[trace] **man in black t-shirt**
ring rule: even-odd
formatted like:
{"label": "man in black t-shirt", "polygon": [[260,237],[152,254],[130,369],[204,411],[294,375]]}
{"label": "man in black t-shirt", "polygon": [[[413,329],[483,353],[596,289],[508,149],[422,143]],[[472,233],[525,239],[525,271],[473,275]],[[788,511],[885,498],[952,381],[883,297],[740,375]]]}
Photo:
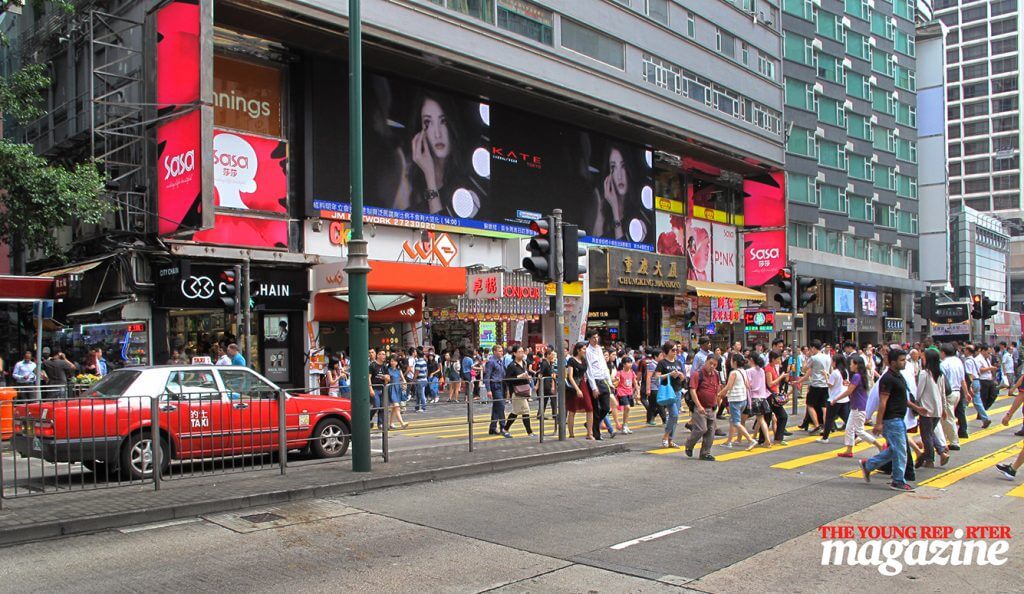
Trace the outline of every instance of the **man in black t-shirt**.
{"label": "man in black t-shirt", "polygon": [[901,372],[906,365],[907,354],[903,351],[898,349],[891,349],[887,357],[889,369],[879,380],[879,398],[874,425],[872,430],[875,435],[884,434],[888,447],[871,458],[859,461],[866,482],[870,482],[870,472],[891,461],[892,469],[892,481],[889,485],[891,489],[902,492],[913,492],[915,488],[906,482],[905,477],[907,462],[907,430],[905,421],[908,405],[908,386]]}
{"label": "man in black t-shirt", "polygon": [[[385,409],[387,405],[384,398],[385,386],[389,377],[387,367],[385,352],[381,350],[376,352],[376,360],[370,362],[369,366],[370,390],[373,400],[373,405],[377,412],[378,425],[378,429],[382,429],[385,421]],[[371,412],[371,429],[372,427],[372,410]]]}

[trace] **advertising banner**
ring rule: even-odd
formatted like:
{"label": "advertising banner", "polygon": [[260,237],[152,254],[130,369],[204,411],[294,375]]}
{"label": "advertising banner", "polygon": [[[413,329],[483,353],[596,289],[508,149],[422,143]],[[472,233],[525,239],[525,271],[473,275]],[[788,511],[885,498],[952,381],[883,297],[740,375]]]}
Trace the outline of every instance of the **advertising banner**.
{"label": "advertising banner", "polygon": [[279,68],[216,54],[214,61],[213,91],[215,124],[223,127],[277,137],[282,136],[282,74]]}
{"label": "advertising banner", "polygon": [[744,223],[746,227],[781,227],[786,225],[785,212],[785,193],[784,186],[785,175],[782,171],[746,179],[743,183],[744,196],[743,201]]}
{"label": "advertising banner", "polygon": [[204,137],[204,130],[209,130],[212,123],[211,107],[201,106],[203,57],[212,48],[204,46],[203,29],[212,25],[212,5],[210,1],[176,0],[159,9],[156,14],[156,99],[158,116],[165,118],[156,128],[157,153],[157,230],[160,235],[206,228],[213,225],[212,182],[208,156],[212,139]]}
{"label": "advertising banner", "polygon": [[706,221],[695,219],[686,219],[686,251],[688,271],[688,279],[706,281],[712,281],[712,224]]}
{"label": "advertising banner", "polygon": [[[434,89],[402,79],[369,74],[366,83],[365,144],[365,215],[430,229],[506,237],[529,234],[528,223],[555,208],[563,208],[568,222],[578,224],[585,233],[584,241],[600,245],[653,251],[655,230],[652,170],[653,154],[644,147],[619,142],[605,136],[504,107]],[[347,137],[343,122],[324,119],[324,129],[313,133],[314,163],[307,210],[310,215],[345,220],[349,215],[347,160],[340,149],[329,145]],[[334,98],[332,110],[345,106],[344,86],[327,83],[321,90]]]}
{"label": "advertising banner", "polygon": [[679,256],[683,256],[686,252],[686,219],[684,215],[660,211],[656,211],[656,226],[658,234],[656,245],[656,250],[659,254]]}
{"label": "advertising banner", "polygon": [[[288,236],[287,207],[288,183],[287,165],[288,155],[288,144],[282,140],[218,129],[214,131],[213,167],[215,192],[215,204],[218,209],[214,228],[196,233],[193,238],[196,242],[275,248],[287,248]],[[268,218],[268,215],[279,215],[279,219]]]}
{"label": "advertising banner", "polygon": [[744,251],[744,285],[753,288],[760,287],[776,276],[780,270],[786,266],[787,258],[787,239],[785,230],[751,232],[743,235]]}
{"label": "advertising banner", "polygon": [[737,280],[736,251],[737,243],[736,228],[728,225],[712,224],[713,234],[713,241],[712,245],[713,253],[713,281],[722,283],[736,284]]}

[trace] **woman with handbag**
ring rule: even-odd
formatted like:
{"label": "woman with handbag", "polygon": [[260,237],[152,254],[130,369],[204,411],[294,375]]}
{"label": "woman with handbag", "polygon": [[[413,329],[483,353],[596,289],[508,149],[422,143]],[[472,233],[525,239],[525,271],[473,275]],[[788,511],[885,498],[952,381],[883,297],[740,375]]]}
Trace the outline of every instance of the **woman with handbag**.
{"label": "woman with handbag", "polygon": [[668,413],[662,443],[663,447],[680,448],[673,440],[680,410],[680,392],[683,388],[684,368],[683,363],[677,357],[679,347],[672,341],[668,341],[662,347],[663,357],[656,367],[652,382],[658,386],[657,403]]}
{"label": "woman with handbag", "polygon": [[747,451],[752,449],[757,443],[751,436],[742,422],[742,412],[750,405],[750,398],[746,375],[743,370],[746,361],[742,354],[736,353],[729,358],[731,367],[725,384],[718,394],[718,398],[726,397],[730,416],[730,426],[728,436],[722,447],[731,448],[734,441],[738,441],[740,434],[748,443]]}
{"label": "woman with handbag", "polygon": [[511,437],[509,432],[516,419],[520,416],[528,436],[534,437],[530,420],[530,408],[529,403],[531,395],[530,375],[526,368],[525,357],[525,351],[521,345],[513,345],[508,348],[513,359],[506,368],[504,377],[511,395],[512,403],[512,413],[508,415],[505,423],[503,436]]}
{"label": "woman with handbag", "polygon": [[[771,350],[768,354],[768,364],[765,368],[766,387],[769,393],[767,400],[771,414],[774,418],[774,443],[781,445],[788,445],[785,439],[788,416],[785,407],[789,400],[789,395],[784,386],[787,375],[780,372],[781,355],[777,352]],[[759,439],[760,444],[764,439],[763,435]]]}
{"label": "woman with handbag", "polygon": [[772,443],[766,418],[772,416],[771,408],[768,402],[769,393],[767,388],[766,375],[764,368],[765,362],[762,354],[752,353],[748,363],[748,367],[745,372],[750,395],[749,416],[755,418],[755,427],[765,438],[765,448],[772,448]]}
{"label": "woman with handbag", "polygon": [[567,425],[570,438],[574,438],[575,414],[580,411],[586,415],[585,426],[587,440],[592,440],[593,404],[589,392],[589,385],[586,379],[587,363],[584,353],[587,343],[580,342],[574,346],[565,368]]}

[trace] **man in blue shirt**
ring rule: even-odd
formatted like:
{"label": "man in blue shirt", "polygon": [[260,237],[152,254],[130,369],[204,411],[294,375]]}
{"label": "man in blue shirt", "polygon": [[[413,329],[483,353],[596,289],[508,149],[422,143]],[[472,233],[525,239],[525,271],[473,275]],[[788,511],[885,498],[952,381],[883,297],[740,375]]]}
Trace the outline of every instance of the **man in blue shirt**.
{"label": "man in blue shirt", "polygon": [[505,388],[504,382],[505,376],[505,366],[503,362],[503,349],[500,345],[496,345],[493,350],[493,354],[488,358],[483,371],[483,380],[489,397],[492,401],[492,411],[488,435],[502,435],[507,438],[512,436],[503,429],[505,418],[505,402],[504,398]]}
{"label": "man in blue shirt", "polygon": [[461,362],[461,373],[462,387],[465,392],[467,399],[472,397],[474,389],[472,382],[472,369],[474,361],[475,352],[472,347],[467,347]]}
{"label": "man in blue shirt", "polygon": [[232,343],[227,346],[227,353],[231,360],[231,365],[245,367],[247,364],[245,359],[239,351],[238,344]]}
{"label": "man in blue shirt", "polygon": [[426,395],[428,368],[426,359],[424,357],[423,348],[415,349],[415,355],[411,364],[414,370],[414,377],[417,401],[416,412],[425,413],[427,400]]}

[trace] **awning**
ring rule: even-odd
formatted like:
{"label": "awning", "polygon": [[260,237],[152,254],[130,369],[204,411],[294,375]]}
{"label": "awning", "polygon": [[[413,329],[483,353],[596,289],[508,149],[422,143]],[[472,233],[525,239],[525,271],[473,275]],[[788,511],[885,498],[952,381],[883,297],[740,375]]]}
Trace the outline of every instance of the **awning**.
{"label": "awning", "polygon": [[76,264],[71,266],[55,269],[39,273],[39,276],[54,278],[58,276],[62,276],[68,274],[78,274],[86,272],[95,268],[110,256],[93,261]]}
{"label": "awning", "polygon": [[98,302],[94,305],[74,311],[68,314],[66,318],[80,318],[101,316],[104,313],[122,306],[130,301],[126,298],[117,299]]}
{"label": "awning", "polygon": [[24,276],[0,275],[0,302],[10,302],[14,303],[53,299],[54,279],[35,276]]}
{"label": "awning", "polygon": [[766,295],[762,292],[745,287],[740,285],[693,280],[687,280],[687,288],[692,291],[696,292],[698,296],[707,297],[719,297],[757,301],[766,301]]}
{"label": "awning", "polygon": [[[466,269],[459,267],[447,267],[413,263],[370,260],[371,269],[367,277],[368,289],[369,293],[424,295],[422,294],[461,295],[466,291]],[[344,269],[347,262],[342,260],[337,262],[322,264],[312,267],[311,292],[315,293],[336,292],[348,292],[348,276]]]}

